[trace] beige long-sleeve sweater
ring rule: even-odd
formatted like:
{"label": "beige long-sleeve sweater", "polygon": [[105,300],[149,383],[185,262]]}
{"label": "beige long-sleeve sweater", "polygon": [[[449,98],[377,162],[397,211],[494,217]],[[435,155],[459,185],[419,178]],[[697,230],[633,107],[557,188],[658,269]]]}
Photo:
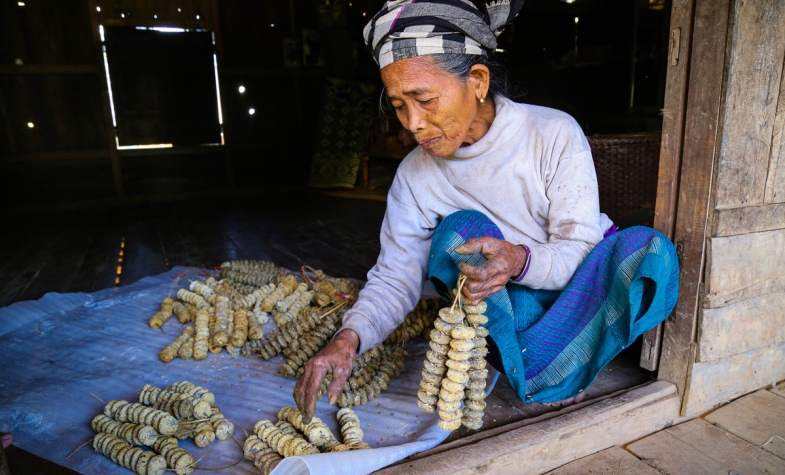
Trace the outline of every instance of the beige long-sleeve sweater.
{"label": "beige long-sleeve sweater", "polygon": [[357,301],[344,317],[343,328],[351,328],[359,334],[361,353],[380,343],[400,324],[419,299],[425,275],[431,235],[442,218],[458,210],[480,210],[497,224],[507,241],[528,246],[531,251],[528,270],[518,283],[534,289],[563,289],[585,257],[602,238],[604,232],[612,223],[599,209],[597,182],[589,145],[579,125],[567,114],[553,109],[517,103],[503,97],[495,97],[496,116],[487,133],[476,143],[462,147],[449,159],[432,157],[419,146],[401,162],[388,196],[387,207],[380,234],[381,250],[376,264],[368,274],[368,280]]}

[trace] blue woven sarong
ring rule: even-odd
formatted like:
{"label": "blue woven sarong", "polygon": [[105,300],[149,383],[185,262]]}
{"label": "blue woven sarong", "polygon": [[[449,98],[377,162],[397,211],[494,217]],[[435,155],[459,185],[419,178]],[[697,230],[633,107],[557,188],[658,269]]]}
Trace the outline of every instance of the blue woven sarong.
{"label": "blue woven sarong", "polygon": [[[563,291],[534,290],[514,283],[486,299],[489,333],[499,351],[504,373],[520,399],[526,402],[555,402],[574,396],[590,385],[602,369],[623,349],[633,343],[635,339],[667,318],[676,305],[679,285],[679,268],[674,246],[662,233],[651,228],[636,226],[608,236],[597,245],[578,268]],[[433,234],[428,266],[428,277],[444,297],[449,298],[449,290],[455,287],[459,270],[457,265],[460,261],[480,266],[486,259],[481,255],[460,255],[454,249],[469,239],[486,236],[505,239],[498,227],[482,213],[475,211],[459,211],[444,218]]]}

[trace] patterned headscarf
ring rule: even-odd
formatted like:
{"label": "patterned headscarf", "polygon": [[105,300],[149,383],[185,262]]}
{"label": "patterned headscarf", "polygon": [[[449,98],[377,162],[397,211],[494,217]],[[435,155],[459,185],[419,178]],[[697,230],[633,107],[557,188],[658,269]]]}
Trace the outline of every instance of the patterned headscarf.
{"label": "patterned headscarf", "polygon": [[524,0],[499,0],[487,3],[483,12],[468,0],[389,0],[371,19],[365,27],[363,33],[366,44],[380,68],[399,60],[418,56],[449,53],[454,54],[485,55],[497,46],[496,38],[515,17],[523,6]]}

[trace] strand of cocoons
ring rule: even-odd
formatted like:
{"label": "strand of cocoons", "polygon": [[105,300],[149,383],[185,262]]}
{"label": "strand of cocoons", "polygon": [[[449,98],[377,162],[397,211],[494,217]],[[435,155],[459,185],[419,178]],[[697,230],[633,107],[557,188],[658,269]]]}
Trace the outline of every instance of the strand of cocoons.
{"label": "strand of cocoons", "polygon": [[462,303],[460,297],[460,290],[456,290],[456,299],[451,306],[440,309],[430,332],[429,349],[423,362],[417,405],[426,412],[437,412],[439,417],[439,425],[443,430],[452,431],[463,425],[476,431],[482,427],[485,404],[485,390],[488,373],[486,366],[487,344],[486,339],[488,332],[484,325],[489,321],[484,314],[487,308],[484,302],[473,305]]}

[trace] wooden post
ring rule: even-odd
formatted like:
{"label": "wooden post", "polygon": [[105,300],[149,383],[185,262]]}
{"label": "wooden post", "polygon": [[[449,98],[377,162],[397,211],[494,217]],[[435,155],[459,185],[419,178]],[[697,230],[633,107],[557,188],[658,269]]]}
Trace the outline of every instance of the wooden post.
{"label": "wooden post", "polygon": [[722,96],[730,0],[696,0],[693,28],[684,134],[680,183],[674,231],[674,237],[681,261],[681,281],[679,301],[674,314],[664,324],[663,346],[658,377],[676,384],[679,393],[685,402],[691,368],[695,362],[697,316],[701,302],[704,263],[709,224],[711,187],[715,171],[714,165],[719,134],[718,129]]}
{"label": "wooden post", "polygon": [[[675,0],[672,5],[670,23],[668,60],[667,65],[667,78],[664,103],[657,191],[654,227],[670,238],[673,238],[684,128],[684,118],[686,107],[688,68],[690,60],[690,47],[692,35],[692,25],[695,0]],[[640,365],[651,372],[657,369],[660,355],[662,334],[662,324],[643,336]]]}
{"label": "wooden post", "polygon": [[[123,199],[125,196],[120,158],[115,141],[115,132],[111,116],[111,105],[109,99],[109,87],[105,75],[101,75],[104,88],[102,92],[102,105],[104,119],[105,139],[108,154],[111,162],[114,186],[118,198]],[[87,0],[94,45],[96,52],[99,71],[103,69],[103,53],[99,33],[99,23],[96,13],[96,0]]]}

